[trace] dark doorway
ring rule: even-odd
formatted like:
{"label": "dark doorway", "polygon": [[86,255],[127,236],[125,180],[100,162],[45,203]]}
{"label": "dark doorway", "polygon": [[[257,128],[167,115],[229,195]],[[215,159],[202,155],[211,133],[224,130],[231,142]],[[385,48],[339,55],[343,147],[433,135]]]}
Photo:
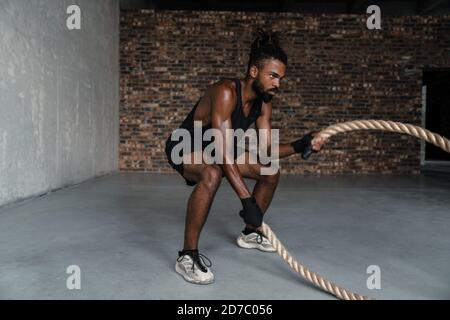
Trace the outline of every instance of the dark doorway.
{"label": "dark doorway", "polygon": [[[430,69],[423,72],[423,85],[426,86],[425,91],[425,127],[429,130],[450,139],[450,69]],[[435,146],[428,143],[425,144],[425,153],[424,158],[425,162],[442,161],[450,161],[450,154]]]}

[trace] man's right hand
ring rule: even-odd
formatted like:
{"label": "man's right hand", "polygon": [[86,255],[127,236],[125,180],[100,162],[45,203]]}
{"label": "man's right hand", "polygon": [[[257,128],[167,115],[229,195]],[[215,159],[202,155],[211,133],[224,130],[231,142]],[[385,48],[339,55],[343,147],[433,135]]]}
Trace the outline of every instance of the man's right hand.
{"label": "man's right hand", "polygon": [[243,219],[245,223],[253,226],[257,228],[261,226],[263,221],[263,214],[256,201],[254,197],[250,197],[250,198],[241,199],[242,205],[243,205],[243,209],[240,213],[240,215]]}
{"label": "man's right hand", "polygon": [[312,134],[313,138],[311,142],[312,148],[314,151],[319,152],[322,148],[322,146],[329,140],[324,138],[318,133],[320,132],[312,132]]}

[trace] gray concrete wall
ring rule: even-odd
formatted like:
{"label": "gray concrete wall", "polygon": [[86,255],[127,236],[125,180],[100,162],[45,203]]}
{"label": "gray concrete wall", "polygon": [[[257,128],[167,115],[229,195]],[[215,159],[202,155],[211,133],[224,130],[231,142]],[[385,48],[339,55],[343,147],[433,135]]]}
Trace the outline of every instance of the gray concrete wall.
{"label": "gray concrete wall", "polygon": [[[90,178],[114,171],[118,168],[119,74],[119,6],[117,0],[79,0],[75,1],[57,0],[0,0],[0,206],[65,186],[78,183]],[[69,16],[66,12],[67,7],[74,3],[81,7],[81,30],[67,30],[66,21]]]}

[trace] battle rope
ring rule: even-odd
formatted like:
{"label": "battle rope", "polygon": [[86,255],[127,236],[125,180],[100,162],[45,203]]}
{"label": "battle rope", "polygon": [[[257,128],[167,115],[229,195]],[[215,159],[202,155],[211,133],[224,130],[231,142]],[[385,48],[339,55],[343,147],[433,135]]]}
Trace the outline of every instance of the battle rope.
{"label": "battle rope", "polygon": [[[450,153],[450,140],[430,131],[414,125],[391,121],[375,120],[357,120],[331,125],[318,134],[326,139],[339,133],[361,130],[377,130],[395,132],[410,135],[426,141],[439,147],[445,151]],[[340,299],[349,300],[369,300],[367,296],[360,295],[337,285],[325,278],[311,271],[306,267],[294,259],[267,224],[263,223],[262,227],[262,231],[266,237],[270,240],[277,252],[288,265],[298,274],[305,279],[321,289],[332,294]]]}

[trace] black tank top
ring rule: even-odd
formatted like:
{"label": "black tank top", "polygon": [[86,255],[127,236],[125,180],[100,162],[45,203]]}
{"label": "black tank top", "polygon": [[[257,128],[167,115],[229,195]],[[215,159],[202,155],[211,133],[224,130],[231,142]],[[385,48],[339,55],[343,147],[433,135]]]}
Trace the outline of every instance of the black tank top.
{"label": "black tank top", "polygon": [[[238,129],[242,129],[245,131],[252,125],[261,114],[262,100],[257,98],[254,102],[247,118],[243,111],[241,92],[241,81],[238,79],[223,79],[226,80],[231,80],[235,82],[236,86],[236,93],[237,99],[236,106],[231,116],[232,127],[234,130]],[[182,123],[180,127],[189,131],[193,141],[194,133],[194,115],[197,107],[200,101],[200,98]],[[202,126],[202,136],[205,131],[211,128],[211,123],[206,125]],[[203,141],[202,145],[202,149],[203,149],[212,142],[210,141]],[[192,144],[192,151],[193,149],[193,142]],[[170,135],[169,138],[170,141]]]}

